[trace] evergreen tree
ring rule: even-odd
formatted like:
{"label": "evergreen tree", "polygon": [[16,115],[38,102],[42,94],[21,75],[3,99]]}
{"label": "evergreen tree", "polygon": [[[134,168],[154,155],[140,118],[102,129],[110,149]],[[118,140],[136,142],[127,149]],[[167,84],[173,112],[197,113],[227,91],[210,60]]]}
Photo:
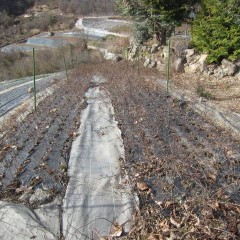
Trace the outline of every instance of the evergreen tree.
{"label": "evergreen tree", "polygon": [[160,44],[166,44],[166,37],[167,31],[171,31],[174,26],[181,24],[181,22],[188,18],[192,8],[196,3],[200,2],[200,0],[177,0],[179,1],[173,0],[117,0],[118,5],[121,11],[125,14],[132,16],[137,23],[144,23],[146,27],[151,35],[156,34],[156,37]]}
{"label": "evergreen tree", "polygon": [[224,58],[231,60],[239,59],[240,53],[240,0],[203,0],[202,3],[201,10],[193,24],[192,33],[192,40],[193,44],[200,52],[204,52],[208,54],[208,60],[210,63],[215,62],[219,63]]}

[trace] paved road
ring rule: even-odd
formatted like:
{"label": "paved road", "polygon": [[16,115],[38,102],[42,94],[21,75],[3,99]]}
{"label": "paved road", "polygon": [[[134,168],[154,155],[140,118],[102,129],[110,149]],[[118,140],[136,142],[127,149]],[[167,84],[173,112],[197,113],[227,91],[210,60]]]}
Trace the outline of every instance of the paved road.
{"label": "paved road", "polygon": [[[14,108],[20,105],[21,104],[25,101],[33,96],[33,94],[28,92],[28,89],[33,86],[33,82],[31,77],[30,77],[18,80],[14,80],[7,82],[0,83],[0,117],[4,116],[7,113]],[[52,80],[56,79],[61,80],[65,77],[63,73],[56,73],[58,74],[44,75],[39,77],[36,81],[36,85],[37,93],[41,92],[52,84]]]}

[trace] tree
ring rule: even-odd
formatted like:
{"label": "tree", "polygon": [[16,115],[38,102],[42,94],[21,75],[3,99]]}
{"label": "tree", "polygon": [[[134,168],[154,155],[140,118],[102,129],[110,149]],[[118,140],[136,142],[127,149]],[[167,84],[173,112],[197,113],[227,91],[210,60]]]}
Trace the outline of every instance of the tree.
{"label": "tree", "polygon": [[240,15],[239,11],[240,7],[240,0],[202,0],[201,10],[193,24],[192,33],[192,43],[200,52],[204,52],[208,54],[208,62],[213,63],[213,62],[220,63],[222,59],[226,58],[233,61],[234,60],[239,59],[240,53]]}
{"label": "tree", "polygon": [[173,0],[117,0],[118,5],[120,10],[125,14],[132,16],[136,22],[145,22],[151,35],[156,34],[156,37],[160,44],[166,44],[166,40],[167,32],[172,30],[174,26],[179,25],[188,18],[191,11],[194,5],[195,4],[200,2],[200,0],[177,0],[179,1]]}

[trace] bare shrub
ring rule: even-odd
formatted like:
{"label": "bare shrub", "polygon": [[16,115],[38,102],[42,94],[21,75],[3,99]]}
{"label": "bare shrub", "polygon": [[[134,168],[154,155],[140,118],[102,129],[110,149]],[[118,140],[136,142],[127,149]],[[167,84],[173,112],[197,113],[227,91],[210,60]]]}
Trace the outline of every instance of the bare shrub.
{"label": "bare shrub", "polygon": [[[87,50],[87,43],[85,39],[83,39],[73,44],[69,44],[63,47],[60,47],[56,49],[52,49],[36,51],[36,74],[52,73],[58,71],[62,71],[65,69],[64,64],[64,56],[67,64],[67,69],[72,69],[76,67],[81,63],[85,62],[86,63],[92,61],[95,55],[97,54],[92,51]],[[4,80],[16,78],[20,78],[32,75],[32,55],[28,53],[14,52],[16,53],[0,53],[0,80]]]}

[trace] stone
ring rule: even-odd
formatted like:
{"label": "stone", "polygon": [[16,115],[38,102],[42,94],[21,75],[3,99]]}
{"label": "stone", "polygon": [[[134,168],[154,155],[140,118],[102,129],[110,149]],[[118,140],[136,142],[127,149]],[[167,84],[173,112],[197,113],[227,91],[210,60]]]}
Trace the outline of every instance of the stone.
{"label": "stone", "polygon": [[168,46],[164,46],[162,50],[162,56],[161,54],[162,58],[167,59],[168,58],[168,54],[169,50],[168,51]]}
{"label": "stone", "polygon": [[142,52],[146,52],[147,50],[147,46],[142,46],[141,49]]}
{"label": "stone", "polygon": [[152,54],[157,52],[158,50],[159,45],[158,44],[154,44],[151,49],[151,52]]}
{"label": "stone", "polygon": [[[185,72],[190,73],[200,73],[207,72],[207,66],[206,61],[207,55],[205,54],[201,54],[203,55],[199,55],[191,58],[193,59],[192,60],[186,64],[185,65],[185,69],[184,67]],[[186,57],[187,59],[187,56]]]}
{"label": "stone", "polygon": [[32,193],[26,192],[25,193],[24,192],[18,200],[21,202],[28,203],[30,198],[32,195]]}
{"label": "stone", "polygon": [[30,197],[29,202],[32,205],[37,204],[39,205],[44,204],[50,201],[51,199],[51,194],[47,191],[42,190],[44,189],[38,188],[32,196]]}
{"label": "stone", "polygon": [[226,76],[225,73],[225,72],[221,66],[219,67],[217,67],[214,71],[214,73],[215,77],[220,79]]}
{"label": "stone", "polygon": [[141,191],[146,191],[150,188],[149,187],[145,182],[141,181],[142,182],[137,182],[137,188]]}
{"label": "stone", "polygon": [[157,66],[157,62],[155,61],[151,61],[149,65],[149,68],[155,68]]}
{"label": "stone", "polygon": [[34,90],[34,88],[33,87],[29,87],[28,89],[28,93],[32,93]]}
{"label": "stone", "polygon": [[240,69],[235,75],[235,76],[240,82]]}
{"label": "stone", "polygon": [[133,47],[131,51],[133,58],[137,55],[138,49],[138,45],[133,45]]}
{"label": "stone", "polygon": [[174,66],[175,64],[175,70],[178,72],[183,72],[184,70],[184,59],[182,58],[177,58],[175,61]]}
{"label": "stone", "polygon": [[209,65],[207,66],[207,70],[206,71],[207,75],[209,75],[209,76],[214,74],[214,70],[218,67],[214,64]]}
{"label": "stone", "polygon": [[192,58],[195,53],[194,49],[186,49],[185,51],[187,63],[190,63],[192,59]]}
{"label": "stone", "polygon": [[235,63],[235,64],[238,68],[240,71],[240,60],[237,60]]}
{"label": "stone", "polygon": [[118,55],[116,55],[113,59],[113,61],[117,63],[118,62],[122,60],[122,58]]}
{"label": "stone", "polygon": [[144,67],[150,66],[148,65],[152,62],[151,61],[148,57],[144,63]]}
{"label": "stone", "polygon": [[225,74],[225,76],[230,76],[234,75],[237,71],[238,68],[237,65],[236,65],[230,61],[225,59],[223,59],[222,62],[222,68]]}
{"label": "stone", "polygon": [[199,66],[197,65],[199,64],[194,63],[196,64],[185,64],[184,71],[185,69],[185,72],[190,74],[198,72],[197,71]]}

